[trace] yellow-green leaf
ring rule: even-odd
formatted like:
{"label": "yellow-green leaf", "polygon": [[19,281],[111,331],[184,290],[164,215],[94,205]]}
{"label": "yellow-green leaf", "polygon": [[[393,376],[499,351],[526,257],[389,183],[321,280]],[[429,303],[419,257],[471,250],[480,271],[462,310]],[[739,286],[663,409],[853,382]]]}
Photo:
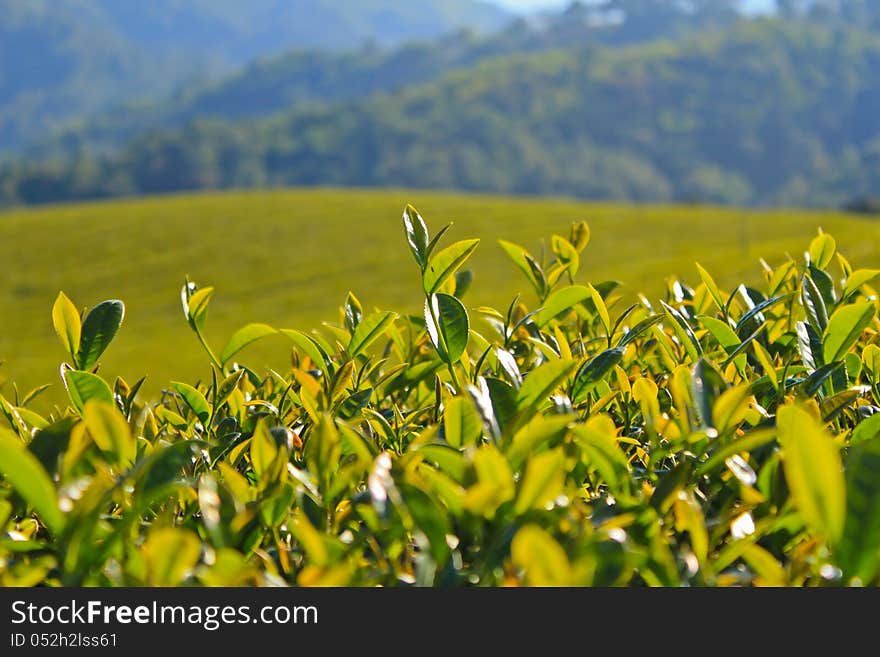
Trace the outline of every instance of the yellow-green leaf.
{"label": "yellow-green leaf", "polygon": [[572,372],[577,365],[576,361],[569,361],[557,360],[543,364],[531,372],[524,380],[523,384],[518,392],[516,401],[518,409],[526,409],[541,402],[552,394]]}
{"label": "yellow-green leaf", "polygon": [[445,438],[450,445],[457,448],[474,444],[481,438],[483,428],[482,421],[470,399],[463,397],[454,397],[447,402],[443,416]]}
{"label": "yellow-green leaf", "polygon": [[254,471],[258,477],[261,477],[270,470],[277,456],[278,447],[276,442],[268,430],[264,422],[259,422],[250,443],[250,456]]}
{"label": "yellow-green leaf", "polygon": [[81,319],[76,307],[72,302],[62,291],[58,296],[53,307],[52,314],[54,329],[71,358],[75,359],[80,346],[81,330]]}
{"label": "yellow-green leaf", "polygon": [[351,357],[354,357],[362,352],[385,332],[396,318],[397,314],[393,312],[379,312],[364,318],[357,327],[349,342],[348,351]]}
{"label": "yellow-green leaf", "polygon": [[572,571],[570,563],[564,550],[554,538],[538,525],[526,525],[517,532],[511,544],[511,558],[515,566],[523,570],[526,585],[542,587],[567,586],[572,584]]}
{"label": "yellow-green leaf", "polygon": [[84,412],[86,403],[92,400],[99,400],[112,405],[114,401],[113,394],[106,382],[98,376],[88,372],[72,370],[62,370],[62,378],[72,404],[81,416]]}
{"label": "yellow-green leaf", "polygon": [[565,467],[565,454],[561,448],[535,454],[528,461],[514,509],[517,514],[521,514],[533,508],[542,508],[553,501],[563,493],[566,472]]}
{"label": "yellow-green leaf", "polygon": [[542,328],[548,324],[552,319],[569,310],[586,299],[591,298],[591,292],[586,286],[574,285],[562,288],[554,292],[547,297],[541,309],[535,317],[535,323]]}
{"label": "yellow-green leaf", "polygon": [[183,582],[198,562],[201,554],[201,541],[192,531],[170,527],[166,527],[152,531],[142,547],[142,552],[146,566],[147,583],[152,586],[176,586]]}
{"label": "yellow-green leaf", "polygon": [[877,383],[880,379],[880,347],[873,344],[869,344],[864,349],[862,353],[862,361],[866,370],[871,374],[872,383]]}
{"label": "yellow-green leaf", "polygon": [[724,298],[719,289],[715,281],[708,271],[703,268],[699,263],[694,263],[706,288],[716,305],[719,311],[724,312],[725,304]]}
{"label": "yellow-green leaf", "polygon": [[65,524],[63,515],[59,508],[56,490],[51,478],[37,459],[25,446],[19,438],[5,428],[0,428],[0,473],[8,483],[33,509],[53,534],[57,535],[61,533]]}
{"label": "yellow-green leaf", "polygon": [[115,406],[100,400],[92,400],[86,403],[83,417],[86,427],[95,443],[103,452],[114,454],[121,463],[129,464],[135,460],[137,445],[129,426],[125,419]]}
{"label": "yellow-green leaf", "polygon": [[221,353],[220,360],[224,365],[236,354],[247,346],[265,337],[276,334],[276,330],[269,325],[257,323],[245,325],[233,334]]}
{"label": "yellow-green leaf", "polygon": [[872,281],[880,275],[880,270],[870,269],[860,269],[853,272],[847,277],[843,294],[844,299],[854,293],[864,285]]}
{"label": "yellow-green leaf", "polygon": [[492,445],[484,445],[475,452],[473,459],[473,464],[477,477],[477,482],[467,490],[464,501],[464,506],[474,514],[492,517],[499,506],[513,499],[515,492],[513,474],[507,461],[502,453]]}
{"label": "yellow-green leaf", "polygon": [[211,408],[209,403],[201,392],[189,385],[181,382],[172,382],[172,385],[176,392],[181,395],[186,404],[198,418],[201,423],[207,422],[211,414]]}
{"label": "yellow-green leaf", "polygon": [[425,293],[429,295],[438,292],[445,281],[456,272],[475,250],[479,244],[480,239],[470,239],[457,242],[442,250],[432,257],[428,263],[423,275],[423,285]]}
{"label": "yellow-green leaf", "polygon": [[586,287],[593,301],[606,333],[610,332],[611,326],[610,316],[605,303],[601,295],[592,285],[588,284]]}
{"label": "yellow-green leaf", "polygon": [[857,341],[864,330],[871,322],[874,316],[874,304],[869,302],[843,306],[833,313],[824,332],[823,341],[823,354],[826,363],[831,363],[841,360]]}
{"label": "yellow-green leaf", "polygon": [[806,524],[815,532],[834,544],[840,539],[844,527],[846,511],[846,487],[839,449],[822,424],[801,407],[792,405],[780,408],[777,415],[778,437],[783,450],[784,471],[794,504]]}
{"label": "yellow-green leaf", "polygon": [[836,243],[832,236],[826,233],[823,233],[815,238],[811,243],[809,249],[810,260],[812,265],[819,269],[824,269],[830,262],[834,255],[836,248]]}

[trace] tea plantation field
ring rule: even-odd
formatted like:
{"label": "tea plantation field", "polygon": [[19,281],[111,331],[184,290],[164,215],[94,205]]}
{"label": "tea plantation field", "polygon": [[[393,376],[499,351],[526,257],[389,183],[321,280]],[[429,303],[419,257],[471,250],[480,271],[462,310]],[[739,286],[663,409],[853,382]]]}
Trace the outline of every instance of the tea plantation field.
{"label": "tea plantation field", "polygon": [[[593,238],[584,254],[577,281],[620,280],[630,295],[640,290],[654,300],[663,294],[668,276],[679,275],[698,284],[694,261],[699,261],[722,286],[759,279],[761,257],[775,267],[788,253],[798,258],[820,226],[832,234],[855,267],[877,265],[880,231],[869,219],[841,214],[794,211],[745,211],[707,207],[652,207],[465,195],[412,191],[292,190],[179,196],[17,210],[0,214],[0,349],[2,393],[11,393],[11,380],[24,390],[46,382],[53,387],[31,406],[43,410],[66,400],[57,370],[64,357],[53,329],[50,311],[60,289],[81,308],[117,297],[126,303],[126,317],[119,335],[102,360],[102,374],[111,380],[118,373],[131,382],[148,373],[144,392],[154,396],[170,379],[193,380],[210,375],[208,360],[190,331],[181,310],[179,291],[186,274],[200,285],[216,287],[206,331],[208,339],[220,347],[237,327],[250,322],[264,322],[279,328],[312,329],[324,321],[337,322],[347,293],[353,290],[367,310],[391,308],[419,313],[423,300],[411,277],[412,262],[400,231],[400,215],[410,201],[437,227],[454,221],[456,235],[483,238],[469,265],[475,276],[474,290],[464,298],[468,308],[489,304],[504,307],[520,291],[530,305],[537,300],[496,242],[499,236],[541,253],[541,241],[554,232],[565,234],[572,220],[588,220]],[[282,337],[269,339],[243,351],[242,359],[256,369],[285,366],[291,344]]]}

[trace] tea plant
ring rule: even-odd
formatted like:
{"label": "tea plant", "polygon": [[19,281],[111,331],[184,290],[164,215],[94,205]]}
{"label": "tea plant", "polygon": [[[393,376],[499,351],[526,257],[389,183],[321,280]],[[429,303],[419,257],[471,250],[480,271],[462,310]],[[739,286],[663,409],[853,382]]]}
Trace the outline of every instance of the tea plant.
{"label": "tea plant", "polygon": [[[344,301],[339,322],[309,333],[257,324],[244,325],[219,350],[204,334],[213,289],[187,280],[180,293],[184,315],[210,365],[210,378],[192,383],[170,382],[158,400],[139,399],[140,384],[104,378],[98,362],[124,321],[122,301],[103,301],[84,315],[62,292],[51,315],[67,356],[60,373],[71,403],[44,418],[28,406],[41,389],[0,402],[7,426],[0,429],[0,585],[661,585],[876,585],[880,555],[880,356],[874,270],[853,270],[829,234],[819,233],[800,262],[791,258],[776,268],[762,261],[763,286],[721,290],[708,271],[696,264],[696,285],[673,279],[656,307],[645,297],[626,307],[615,282],[577,283],[590,233],[584,222],[549,240],[550,250],[539,258],[513,242],[499,242],[535,294],[536,304],[514,299],[506,309],[467,308],[463,299],[473,277],[463,267],[480,246],[477,239],[441,246],[449,226],[432,235],[420,214],[409,205],[403,214],[404,236],[413,257],[412,294],[425,300],[419,316],[365,308],[353,293]],[[258,373],[237,359],[244,348],[267,336],[281,334],[291,341],[290,369]]]}

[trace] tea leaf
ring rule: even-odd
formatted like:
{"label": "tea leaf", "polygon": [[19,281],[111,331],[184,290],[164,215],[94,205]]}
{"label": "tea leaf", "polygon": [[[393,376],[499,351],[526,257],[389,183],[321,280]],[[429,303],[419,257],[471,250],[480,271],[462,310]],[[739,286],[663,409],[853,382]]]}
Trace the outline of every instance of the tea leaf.
{"label": "tea leaf", "polygon": [[88,312],[82,324],[79,348],[76,354],[75,363],[77,369],[84,370],[92,369],[115,336],[123,321],[125,309],[123,302],[118,300],[111,300],[100,303]]}
{"label": "tea leaf", "polygon": [[842,360],[844,356],[854,345],[863,331],[871,322],[874,316],[874,305],[870,302],[843,306],[836,311],[830,319],[823,337],[823,354],[825,362],[831,363]]}
{"label": "tea leaf", "polygon": [[561,314],[569,310],[591,296],[590,290],[584,286],[568,286],[550,294],[543,304],[541,309],[535,317],[535,323],[541,328],[545,327],[552,320]]}
{"label": "tea leaf", "polygon": [[[425,310],[425,318],[427,327],[431,340],[443,361],[451,365],[459,361],[466,350],[469,338],[469,320],[466,310],[459,300],[453,296],[440,293],[431,296],[430,301],[426,301]],[[433,304],[433,309],[429,308],[428,303]]]}
{"label": "tea leaf", "polygon": [[385,333],[397,317],[397,314],[393,312],[379,312],[365,318],[358,326],[351,338],[348,345],[348,351],[352,358],[361,353],[375,341]]}
{"label": "tea leaf", "polygon": [[62,378],[72,404],[79,414],[83,415],[87,402],[94,400],[102,401],[111,405],[115,403],[112,391],[104,380],[92,373],[73,370],[62,370]]}
{"label": "tea leaf", "polygon": [[220,356],[220,361],[224,365],[234,356],[240,351],[249,345],[265,337],[276,334],[276,330],[272,327],[265,324],[253,323],[255,324],[249,324],[237,330],[232,336],[223,349]]}
{"label": "tea leaf", "polygon": [[4,428],[0,428],[0,474],[22,497],[33,509],[53,534],[57,536],[64,530],[65,519],[59,508],[55,487],[51,479],[34,455],[30,453],[16,436]]}
{"label": "tea leaf", "polygon": [[75,361],[80,346],[81,332],[81,322],[79,313],[74,305],[63,292],[59,293],[52,311],[52,318],[55,331],[71,358]]}
{"label": "tea leaf", "polygon": [[423,283],[425,294],[430,295],[438,292],[443,283],[457,271],[476,249],[479,244],[479,239],[472,239],[457,242],[439,252],[430,259],[423,275]]}
{"label": "tea leaf", "polygon": [[843,532],[846,514],[846,485],[840,455],[837,447],[822,425],[808,413],[798,406],[786,406],[779,409],[777,420],[779,432],[779,441],[784,451],[783,462],[786,479],[791,490],[793,502],[806,523],[819,534],[825,537],[834,545],[839,541]]}

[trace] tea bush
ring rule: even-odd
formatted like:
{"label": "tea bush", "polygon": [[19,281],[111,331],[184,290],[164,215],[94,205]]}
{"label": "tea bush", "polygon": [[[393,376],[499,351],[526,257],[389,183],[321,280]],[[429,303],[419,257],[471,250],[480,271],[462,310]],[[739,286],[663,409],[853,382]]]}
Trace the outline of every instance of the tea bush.
{"label": "tea bush", "polygon": [[[403,214],[404,235],[413,259],[412,293],[424,298],[424,316],[365,310],[353,293],[344,301],[339,322],[310,333],[258,324],[245,325],[218,351],[203,334],[214,289],[187,280],[181,291],[182,310],[212,369],[209,381],[169,383],[158,400],[139,399],[140,384],[104,377],[98,362],[124,321],[124,303],[106,300],[84,314],[61,292],[51,314],[67,357],[60,370],[70,405],[43,417],[28,406],[42,388],[0,402],[7,426],[0,429],[0,585],[664,585],[876,585],[880,568],[880,367],[875,270],[853,270],[829,234],[819,233],[801,261],[763,267],[763,285],[723,291],[699,264],[694,286],[674,279],[656,308],[646,297],[626,308],[614,283],[578,284],[575,279],[591,235],[585,222],[551,238],[552,252],[537,258],[515,243],[499,242],[540,300],[532,309],[517,297],[506,309],[466,308],[462,300],[473,279],[463,266],[479,247],[478,239],[441,246],[449,226],[432,235],[414,207]],[[236,359],[249,344],[279,333],[291,340],[290,370],[258,373]]]}

